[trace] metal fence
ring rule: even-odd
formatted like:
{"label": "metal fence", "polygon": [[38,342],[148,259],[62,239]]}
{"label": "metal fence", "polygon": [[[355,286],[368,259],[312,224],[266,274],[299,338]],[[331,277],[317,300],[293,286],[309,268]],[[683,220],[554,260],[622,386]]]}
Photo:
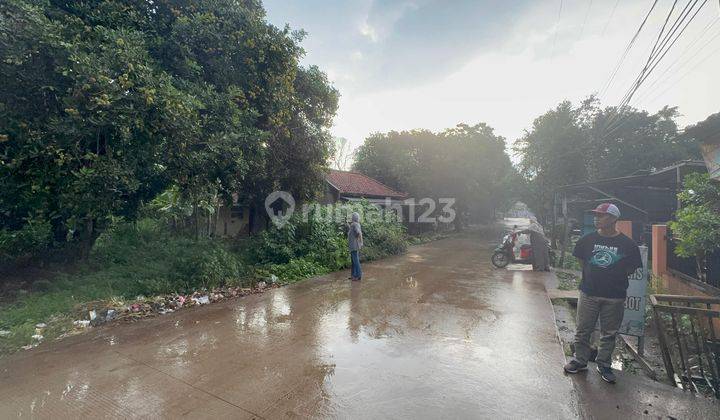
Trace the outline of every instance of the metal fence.
{"label": "metal fence", "polygon": [[711,298],[688,296],[664,295],[651,295],[650,299],[666,372],[671,383],[680,388],[704,395],[720,398],[720,332],[718,326],[720,322],[720,298]]}

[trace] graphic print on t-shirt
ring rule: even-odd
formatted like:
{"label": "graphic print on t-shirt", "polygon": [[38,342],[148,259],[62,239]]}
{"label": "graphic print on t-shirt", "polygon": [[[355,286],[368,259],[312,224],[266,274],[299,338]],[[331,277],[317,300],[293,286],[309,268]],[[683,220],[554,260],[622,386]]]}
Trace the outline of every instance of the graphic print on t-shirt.
{"label": "graphic print on t-shirt", "polygon": [[590,264],[602,268],[606,268],[618,262],[623,256],[618,254],[618,248],[604,245],[595,244],[592,252],[592,256],[590,260]]}

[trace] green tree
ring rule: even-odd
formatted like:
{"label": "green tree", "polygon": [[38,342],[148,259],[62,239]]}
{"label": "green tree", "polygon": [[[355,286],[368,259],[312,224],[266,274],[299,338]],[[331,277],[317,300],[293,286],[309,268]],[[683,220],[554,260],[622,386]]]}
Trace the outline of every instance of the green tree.
{"label": "green tree", "polygon": [[684,180],[683,189],[678,195],[682,206],[676,215],[676,221],[670,222],[670,227],[674,235],[680,241],[675,251],[680,256],[696,258],[698,275],[704,280],[706,275],[705,265],[708,255],[720,249],[720,183],[711,181],[707,173],[694,173],[686,176]]}
{"label": "green tree", "polygon": [[610,178],[628,175],[638,170],[662,168],[683,159],[701,159],[698,143],[687,136],[680,135],[676,121],[679,114],[677,107],[665,107],[654,114],[634,109],[624,110],[620,116],[615,106],[601,110],[593,107],[591,125],[582,127],[588,132],[589,141],[587,149],[588,175],[591,180]]}
{"label": "green tree", "polygon": [[552,212],[554,190],[562,185],[584,182],[588,176],[586,165],[588,138],[578,122],[585,108],[575,109],[569,101],[564,101],[554,109],[547,112],[534,120],[531,130],[526,132],[523,137],[516,142],[515,151],[520,154],[519,170],[527,182],[523,201],[538,214],[540,220],[547,221]]}
{"label": "green tree", "polygon": [[358,149],[354,169],[364,173],[396,189],[407,192],[416,199],[431,198],[437,203],[440,198],[455,198],[455,227],[460,230],[468,217],[476,221],[491,219],[496,210],[509,204],[507,182],[514,171],[505,150],[504,138],[495,135],[491,127],[481,123],[473,126],[462,124],[439,133],[423,130],[383,133],[376,133],[367,138],[364,144]]}
{"label": "green tree", "polygon": [[576,107],[566,100],[536,119],[531,129],[516,142],[515,151],[520,154],[519,170],[525,180],[523,199],[544,221],[552,214],[554,190],[560,186],[608,178],[627,176],[639,170],[661,168],[680,160],[700,158],[700,153],[697,141],[691,136],[680,134],[676,121],[679,114],[676,107],[666,107],[654,114],[629,108],[620,112],[614,107],[600,108],[597,99],[591,96]]}
{"label": "green tree", "polygon": [[76,2],[9,0],[0,4],[0,163],[0,228],[9,232],[19,230],[31,220],[51,223],[54,244],[77,244],[85,252],[114,215],[135,220],[141,205],[172,186],[195,208],[218,197],[227,201],[238,190],[246,202],[260,201],[267,192],[279,187],[307,196],[319,180],[330,150],[329,126],[337,107],[338,94],[318,67],[300,68],[302,33],[268,25],[260,2],[250,0],[178,1],[103,0]]}

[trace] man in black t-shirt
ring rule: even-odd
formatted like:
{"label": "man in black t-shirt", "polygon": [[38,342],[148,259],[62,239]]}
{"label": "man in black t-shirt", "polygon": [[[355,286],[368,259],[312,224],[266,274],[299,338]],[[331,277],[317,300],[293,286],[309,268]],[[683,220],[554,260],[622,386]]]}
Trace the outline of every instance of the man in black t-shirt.
{"label": "man in black t-shirt", "polygon": [[578,258],[583,268],[577,312],[577,325],[575,339],[575,356],[563,369],[569,373],[576,373],[587,369],[587,364],[592,352],[590,341],[591,335],[599,318],[601,334],[596,359],[597,369],[605,382],[614,383],[616,379],[611,367],[611,357],[615,346],[617,332],[621,324],[624,313],[624,306],[628,284],[628,277],[642,265],[639,249],[636,243],[630,238],[616,230],[616,223],[620,215],[619,209],[614,204],[604,203],[593,210],[595,226],[598,230],[582,237],[576,244],[573,255]]}

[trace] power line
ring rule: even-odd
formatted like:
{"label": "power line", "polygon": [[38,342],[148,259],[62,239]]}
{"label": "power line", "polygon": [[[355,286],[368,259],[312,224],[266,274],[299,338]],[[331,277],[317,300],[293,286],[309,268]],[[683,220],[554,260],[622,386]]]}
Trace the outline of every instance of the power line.
{"label": "power line", "polygon": [[557,23],[556,21],[555,31],[552,48],[552,50],[551,56],[553,52],[554,53],[558,32],[561,15],[563,7],[563,0],[560,0],[560,4],[558,14]]}
{"label": "power line", "polygon": [[[688,26],[697,15],[708,0],[705,0],[695,12],[691,18],[687,22],[674,39],[670,42],[671,37],[677,30],[690,13],[699,0],[696,0],[690,9],[686,7],[673,25],[673,26],[664,39],[665,41],[658,50],[652,65],[642,77],[637,80],[637,84],[625,101],[622,106],[628,105],[634,94],[659,64],[668,52],[674,45]],[[682,14],[687,9],[687,13],[683,15]]]}
{"label": "power line", "polygon": [[[695,69],[704,63],[710,58],[716,55],[716,53],[720,52],[720,48],[716,48],[716,49],[706,56],[687,71],[684,73],[670,85],[656,96],[654,96],[650,102],[653,102],[663,95],[673,87],[687,76],[692,73]],[[719,32],[704,45],[706,45],[720,36],[720,32]],[[696,54],[687,62],[689,62],[698,54]],[[703,51],[701,49],[698,53]]]}
{"label": "power line", "polygon": [[677,41],[692,21],[695,18],[707,1],[705,0],[703,2],[690,19],[685,24],[676,37],[670,41],[671,37],[675,34],[692,10],[699,0],[695,0],[692,7],[686,12],[682,18],[678,18],[672,28],[664,38],[661,46],[658,52],[664,49],[664,51],[660,57],[655,56],[657,59],[642,81],[648,77],[650,72],[657,66],[662,59]]}
{"label": "power line", "polygon": [[624,96],[621,100],[620,105],[621,109],[626,103],[626,99],[629,103],[629,98],[631,98],[634,93],[639,85],[639,81],[642,77],[647,71],[648,67],[655,56],[656,51],[666,27],[671,17],[676,5],[678,0],[674,0],[673,4],[666,18],[655,42],[651,50],[650,54],[646,63],[640,73]]}
{"label": "power line", "polygon": [[588,6],[582,25],[580,34],[580,38],[581,40],[584,33],[584,28],[590,12],[593,2],[593,0],[590,0]]}
{"label": "power line", "polygon": [[690,19],[686,22],[684,27],[680,31],[678,34],[666,49],[664,53],[657,60],[653,66],[648,72],[648,74],[642,79],[641,83],[649,77],[650,73],[655,69],[662,59],[673,46],[682,35],[686,29],[692,21],[697,15],[705,4],[706,4],[708,0],[704,0],[703,2]]}
{"label": "power line", "polygon": [[659,0],[654,0],[654,1],[650,9],[645,16],[642,22],[631,39],[621,57],[610,76],[608,80],[605,84],[599,96],[603,96],[607,91],[611,85],[630,50],[633,46],[646,23],[649,17],[653,11]]}
{"label": "power line", "polygon": [[621,0],[616,0],[616,1],[610,14],[604,26],[602,31],[601,36],[605,36],[604,35],[610,22],[614,16],[614,14],[618,5],[620,1]]}
{"label": "power line", "polygon": [[720,21],[720,17],[718,17],[708,23],[700,32],[698,36],[690,43],[686,46],[682,54],[679,55],[665,70],[648,88],[654,86],[660,79],[660,77],[664,76],[673,67],[684,57],[689,53],[692,49],[704,36],[713,25]]}
{"label": "power line", "polygon": [[[635,82],[627,92],[620,105],[620,112],[616,115],[619,115],[624,107],[628,105],[639,88],[655,69],[685,31],[689,25],[706,4],[708,0],[704,0],[691,16],[692,12],[699,0],[690,0],[686,6],[662,39],[660,40],[670,16],[674,9],[675,3],[656,41],[648,61]],[[684,26],[682,26],[688,17],[690,16]],[[660,44],[658,47],[658,40]]]}
{"label": "power line", "polygon": [[640,73],[633,82],[631,86],[622,98],[619,105],[617,107],[617,112],[608,119],[604,127],[604,131],[608,134],[616,130],[611,130],[618,121],[624,122],[622,117],[622,113],[625,107],[629,102],[635,92],[639,87],[639,81],[647,71],[650,62],[652,61],[660,41],[674,10],[678,0],[674,0],[673,4],[652,47],[650,54],[645,64]]}
{"label": "power line", "polygon": [[649,85],[644,89],[646,90],[638,99],[638,103],[642,103],[652,93],[651,89],[660,83],[664,83],[669,78],[662,78],[672,70],[679,71],[689,64],[706,46],[720,34],[719,33],[709,39],[709,41],[702,45],[689,60],[683,61],[681,65],[677,68],[675,68],[685,56],[689,54],[700,40],[702,40],[711,28],[720,21],[720,16],[712,20],[703,28],[695,39],[685,47],[684,51]]}

